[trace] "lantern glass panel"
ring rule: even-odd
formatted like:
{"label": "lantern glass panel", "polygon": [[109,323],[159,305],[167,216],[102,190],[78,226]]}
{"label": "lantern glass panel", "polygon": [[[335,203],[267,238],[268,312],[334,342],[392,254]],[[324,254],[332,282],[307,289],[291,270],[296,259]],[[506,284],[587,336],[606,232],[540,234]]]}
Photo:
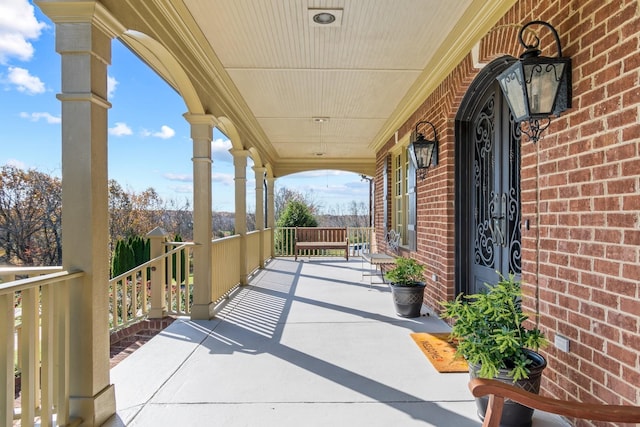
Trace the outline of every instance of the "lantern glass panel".
{"label": "lantern glass panel", "polygon": [[498,76],[498,80],[502,90],[509,104],[511,110],[514,115],[516,121],[522,121],[528,114],[525,101],[524,82],[521,64],[518,61]]}
{"label": "lantern glass panel", "polygon": [[431,165],[431,161],[435,145],[435,143],[431,142],[426,142],[424,143],[418,143],[414,144],[414,148],[416,159],[418,169],[427,168]]}
{"label": "lantern glass panel", "polygon": [[523,64],[526,78],[530,113],[532,117],[541,116],[547,116],[551,115],[554,109],[554,105],[560,83],[563,73],[565,64],[561,63],[544,63],[528,64]]}

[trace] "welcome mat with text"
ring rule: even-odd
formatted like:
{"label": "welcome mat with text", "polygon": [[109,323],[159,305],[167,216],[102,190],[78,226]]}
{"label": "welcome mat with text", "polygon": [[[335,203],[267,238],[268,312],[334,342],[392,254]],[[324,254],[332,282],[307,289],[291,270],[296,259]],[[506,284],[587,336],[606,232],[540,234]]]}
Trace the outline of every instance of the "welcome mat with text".
{"label": "welcome mat with text", "polygon": [[453,344],[449,340],[449,333],[412,333],[411,336],[421,350],[429,360],[438,372],[443,373],[468,372],[468,365],[464,359],[455,355],[456,350]]}

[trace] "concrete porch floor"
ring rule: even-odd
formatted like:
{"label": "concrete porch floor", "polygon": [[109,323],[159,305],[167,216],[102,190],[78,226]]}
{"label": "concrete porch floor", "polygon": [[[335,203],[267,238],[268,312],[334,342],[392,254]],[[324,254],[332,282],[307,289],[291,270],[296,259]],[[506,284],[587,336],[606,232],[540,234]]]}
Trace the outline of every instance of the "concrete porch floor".
{"label": "concrete porch floor", "polygon": [[[299,260],[280,258],[272,261],[245,286],[237,291],[212,321],[178,320],[111,370],[111,380],[115,387],[118,413],[104,425],[108,427],[125,426],[279,426],[442,426],[463,427],[480,426],[473,399],[467,388],[468,374],[438,374],[410,337],[411,332],[446,332],[449,327],[434,315],[407,320],[396,316],[388,287],[380,283],[369,286],[369,277],[362,277],[362,265],[359,257],[348,261],[337,258],[303,258]],[[536,412],[533,427],[566,426],[559,418]]]}

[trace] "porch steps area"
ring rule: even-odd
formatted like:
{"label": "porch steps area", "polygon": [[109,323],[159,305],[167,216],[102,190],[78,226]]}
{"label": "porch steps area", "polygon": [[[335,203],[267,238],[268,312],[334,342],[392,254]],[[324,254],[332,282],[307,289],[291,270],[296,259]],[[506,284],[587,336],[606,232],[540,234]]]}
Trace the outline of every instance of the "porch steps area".
{"label": "porch steps area", "polygon": [[[303,258],[295,261],[291,258],[275,258],[246,285],[236,291],[212,321],[195,321],[180,317],[111,370],[111,380],[115,387],[118,411],[105,425],[109,427],[130,426],[257,426],[261,427],[326,426],[431,426],[480,427],[474,401],[467,387],[468,373],[440,374],[435,370],[410,337],[411,332],[446,332],[450,327],[433,315],[407,319],[396,317],[387,284],[369,284],[369,277],[363,277],[363,265],[358,257],[349,261],[338,258]],[[567,425],[557,417],[536,412],[533,427],[558,427]]]}

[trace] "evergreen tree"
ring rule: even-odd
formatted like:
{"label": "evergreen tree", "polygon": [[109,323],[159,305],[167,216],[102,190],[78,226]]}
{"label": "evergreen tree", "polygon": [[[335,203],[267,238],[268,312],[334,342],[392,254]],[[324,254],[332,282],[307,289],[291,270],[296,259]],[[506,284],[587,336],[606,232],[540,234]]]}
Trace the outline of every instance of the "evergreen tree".
{"label": "evergreen tree", "polygon": [[311,212],[310,208],[303,202],[295,200],[291,200],[287,204],[283,213],[278,220],[277,225],[279,227],[318,227],[318,222]]}
{"label": "evergreen tree", "polygon": [[[174,253],[172,256],[172,278],[177,281],[181,283],[185,281],[187,273],[187,268],[185,252],[183,249],[180,253],[180,271],[181,273],[178,281],[177,274],[177,254]],[[183,238],[179,235],[175,235],[173,241],[176,242],[183,242]]]}

